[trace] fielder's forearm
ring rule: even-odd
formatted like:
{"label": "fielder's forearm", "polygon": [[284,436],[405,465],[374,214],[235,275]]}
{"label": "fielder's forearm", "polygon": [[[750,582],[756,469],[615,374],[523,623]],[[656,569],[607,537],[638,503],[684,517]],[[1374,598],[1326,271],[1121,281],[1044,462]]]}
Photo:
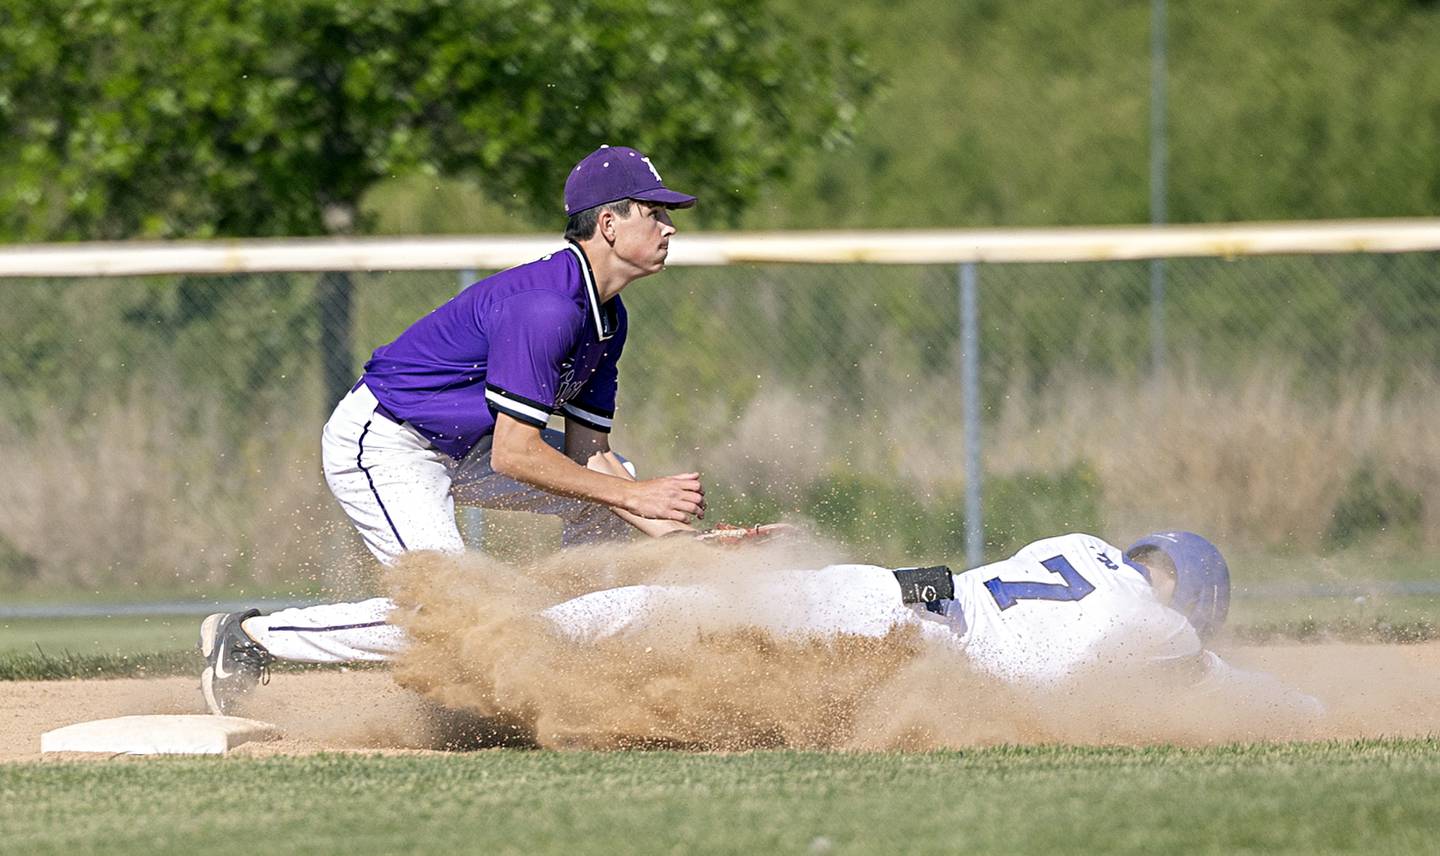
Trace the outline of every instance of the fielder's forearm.
{"label": "fielder's forearm", "polygon": [[623,507],[627,498],[626,481],[585,468],[545,442],[538,431],[519,424],[497,425],[491,455],[491,465],[497,472],[551,493],[579,498],[611,507]]}

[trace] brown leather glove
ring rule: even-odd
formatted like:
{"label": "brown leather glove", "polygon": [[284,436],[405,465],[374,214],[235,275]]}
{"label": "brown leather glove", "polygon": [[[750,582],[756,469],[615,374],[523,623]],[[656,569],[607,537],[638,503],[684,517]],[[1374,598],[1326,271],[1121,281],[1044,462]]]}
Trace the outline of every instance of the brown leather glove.
{"label": "brown leather glove", "polygon": [[732,546],[753,545],[767,542],[778,538],[792,536],[798,533],[797,527],[783,523],[762,524],[749,527],[736,526],[719,522],[713,529],[695,535],[696,540],[716,546]]}

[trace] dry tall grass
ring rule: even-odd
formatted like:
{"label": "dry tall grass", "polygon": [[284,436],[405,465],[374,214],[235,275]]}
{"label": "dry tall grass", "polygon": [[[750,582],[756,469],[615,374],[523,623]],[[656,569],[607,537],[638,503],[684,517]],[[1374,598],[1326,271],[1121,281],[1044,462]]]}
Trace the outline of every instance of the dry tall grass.
{"label": "dry tall grass", "polygon": [[[988,473],[1054,472],[1084,460],[1098,476],[1106,534],[1116,537],[1179,524],[1204,531],[1229,544],[1317,552],[1348,484],[1364,470],[1390,480],[1422,499],[1421,547],[1440,549],[1440,377],[1421,373],[1388,390],[1368,376],[1352,376],[1331,395],[1307,391],[1296,368],[1259,363],[1238,377],[1217,379],[1185,368],[1143,388],[1118,380],[1075,375],[1054,377],[1039,387],[1017,377],[985,417],[985,461]],[[83,420],[41,413],[38,429],[23,430],[0,418],[0,546],[30,558],[22,583],[110,589],[139,584],[183,589],[241,582],[352,589],[372,567],[323,484],[318,465],[319,414],[280,411],[237,433],[218,407],[190,402],[180,408],[164,390],[139,386],[115,393]],[[626,402],[616,444],[651,474],[694,467],[772,497],[781,508],[797,507],[807,485],[830,471],[847,468],[910,487],[922,499],[964,483],[959,394],[947,384],[886,381],[878,371],[864,381],[864,418],[841,415],[813,392],[768,387],[717,441],[700,448],[648,433],[645,402]]]}
{"label": "dry tall grass", "polygon": [[30,572],[11,583],[78,587],[111,591],[129,586],[204,589],[238,581],[309,586],[334,580],[337,573],[353,573],[354,563],[336,558],[351,555],[349,531],[325,488],[318,466],[318,425],[300,425],[280,414],[237,432],[218,403],[189,401],[180,406],[159,388],[139,386],[113,394],[79,421],[57,412],[38,414],[35,429],[23,431],[0,419],[0,535],[14,550],[31,558]]}
{"label": "dry tall grass", "polygon": [[[1440,548],[1440,377],[1418,372],[1388,391],[1380,379],[1356,373],[1328,393],[1308,388],[1297,367],[1261,361],[1236,377],[1214,378],[1187,366],[1140,386],[1128,380],[1059,374],[1036,388],[1027,377],[1016,376],[985,415],[983,451],[986,474],[1049,473],[1085,462],[1098,474],[1106,529],[1118,535],[1181,525],[1201,530],[1232,543],[1305,552],[1320,549],[1346,487],[1367,470],[1422,498],[1421,542],[1428,549]],[[903,481],[924,497],[965,482],[962,411],[957,388],[939,384],[911,385],[872,383],[866,387],[864,420],[837,416],[811,393],[771,387],[738,418],[734,442],[702,450],[695,456],[661,455],[660,467],[698,467],[710,473],[746,473],[746,484],[813,479],[824,468],[842,468]],[[616,435],[632,449],[665,449],[665,438],[646,438],[643,418],[630,417],[628,432]]]}
{"label": "dry tall grass", "polygon": [[1434,477],[1440,473],[1440,433],[1435,428],[1440,409],[1435,377],[1414,376],[1389,397],[1381,394],[1381,385],[1364,377],[1349,377],[1334,395],[1304,391],[1293,368],[1260,363],[1235,380],[1217,381],[1183,369],[1160,383],[1138,391],[1128,385],[1089,382],[1080,378],[1060,378],[1038,395],[1012,394],[987,447],[987,465],[996,472],[1037,467],[1043,471],[1080,458],[1091,462],[1104,488],[1104,515],[1111,526],[1133,532],[1178,525],[1200,528],[1228,541],[1311,550],[1321,547],[1338,503],[1353,480],[1367,469],[1419,496],[1429,525],[1423,527],[1427,547],[1440,546],[1440,493]]}

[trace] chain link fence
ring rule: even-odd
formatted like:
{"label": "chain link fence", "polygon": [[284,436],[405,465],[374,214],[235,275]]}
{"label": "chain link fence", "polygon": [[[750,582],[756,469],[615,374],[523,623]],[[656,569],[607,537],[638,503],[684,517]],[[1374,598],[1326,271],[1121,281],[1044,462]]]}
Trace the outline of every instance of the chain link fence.
{"label": "chain link fence", "polygon": [[[1153,290],[1149,261],[977,265],[976,349],[963,354],[959,268],[954,265],[766,265],[674,268],[626,290],[632,333],[623,361],[615,445],[649,474],[699,468],[705,475],[714,520],[802,519],[861,560],[885,563],[964,562],[968,473],[961,380],[966,358],[976,358],[985,558],[997,557],[1036,537],[1084,529],[1120,542],[1160,527],[1202,530],[1244,560],[1255,584],[1432,579],[1440,539],[1440,254],[1407,253],[1169,260],[1162,294]],[[456,272],[0,279],[0,577],[10,589],[59,587],[192,591],[239,584],[341,589],[362,578],[370,562],[322,483],[317,445],[322,422],[372,350],[458,290]],[[485,540],[503,550],[505,527],[486,527]]]}

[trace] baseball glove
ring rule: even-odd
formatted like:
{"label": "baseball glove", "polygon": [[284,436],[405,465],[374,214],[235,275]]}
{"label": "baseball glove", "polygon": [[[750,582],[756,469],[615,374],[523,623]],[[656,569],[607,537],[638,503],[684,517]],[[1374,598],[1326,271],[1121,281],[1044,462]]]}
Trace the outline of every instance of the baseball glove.
{"label": "baseball glove", "polygon": [[762,524],[749,527],[736,526],[719,522],[713,529],[699,533],[695,537],[697,541],[718,546],[729,546],[754,545],[797,534],[798,530],[795,526],[783,523]]}

